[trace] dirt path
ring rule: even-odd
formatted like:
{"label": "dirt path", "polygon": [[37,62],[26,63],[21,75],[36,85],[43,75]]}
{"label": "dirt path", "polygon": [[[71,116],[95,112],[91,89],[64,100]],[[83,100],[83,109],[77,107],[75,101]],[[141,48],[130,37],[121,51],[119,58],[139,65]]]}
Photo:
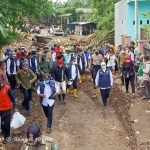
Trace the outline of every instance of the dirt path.
{"label": "dirt path", "polygon": [[[120,108],[120,103],[117,107],[117,98],[119,98],[119,94],[125,95],[120,90],[120,93],[117,84],[115,89],[112,90],[112,95],[109,100],[109,104],[108,108],[104,110],[102,106],[101,100],[99,96],[100,94],[97,90],[93,90],[92,83],[90,80],[88,75],[81,86],[79,85],[78,95],[77,99],[73,98],[72,94],[67,95],[66,100],[66,105],[60,104],[56,101],[54,112],[54,118],[53,122],[52,133],[48,136],[50,136],[58,141],[61,150],[79,150],[77,149],[86,150],[132,150],[130,149],[137,150],[132,146],[134,145],[136,146],[135,138],[131,127],[130,118],[125,110]],[[42,128],[44,134],[46,134],[46,119],[44,115],[41,107],[38,102],[38,97],[33,92],[34,98],[31,105],[32,109],[32,116],[27,118],[26,124],[17,131],[12,131],[12,135],[13,133],[12,139],[16,136],[22,137],[26,137],[26,129],[28,125],[34,122],[39,123]],[[17,142],[12,142],[7,145],[7,149],[12,150],[19,150],[20,144]],[[22,99],[22,95],[16,95],[19,106]],[[25,115],[24,110],[20,109],[21,114]],[[124,113],[124,116],[121,114]],[[94,94],[94,98],[92,98]]]}

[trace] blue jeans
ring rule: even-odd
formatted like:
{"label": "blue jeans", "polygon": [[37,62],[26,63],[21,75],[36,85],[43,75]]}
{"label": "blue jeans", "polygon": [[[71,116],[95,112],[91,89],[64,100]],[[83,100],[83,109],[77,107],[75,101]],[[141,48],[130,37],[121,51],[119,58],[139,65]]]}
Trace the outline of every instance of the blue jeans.
{"label": "blue jeans", "polygon": [[30,105],[29,104],[32,98],[32,89],[27,89],[23,88],[24,100],[22,104],[23,107],[25,107],[26,111],[30,110]]}

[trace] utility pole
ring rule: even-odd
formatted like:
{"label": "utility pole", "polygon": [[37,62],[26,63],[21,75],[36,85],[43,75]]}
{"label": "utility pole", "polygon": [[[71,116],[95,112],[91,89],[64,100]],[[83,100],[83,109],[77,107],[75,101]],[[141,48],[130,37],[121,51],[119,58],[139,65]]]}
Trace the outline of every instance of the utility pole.
{"label": "utility pole", "polygon": [[135,44],[137,42],[138,38],[138,0],[135,0]]}

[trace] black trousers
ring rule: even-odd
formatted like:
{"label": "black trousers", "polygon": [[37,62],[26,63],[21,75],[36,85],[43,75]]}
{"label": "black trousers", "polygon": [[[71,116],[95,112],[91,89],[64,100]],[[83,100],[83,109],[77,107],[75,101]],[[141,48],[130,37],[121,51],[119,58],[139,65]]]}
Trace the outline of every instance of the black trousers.
{"label": "black trousers", "polygon": [[102,101],[105,108],[107,105],[107,100],[110,94],[110,88],[106,89],[100,89]]}
{"label": "black trousers", "polygon": [[97,73],[98,70],[102,68],[101,67],[100,65],[94,65],[93,68],[93,82],[95,87],[95,80]]}
{"label": "black trousers", "polygon": [[0,110],[1,122],[1,129],[4,134],[4,138],[6,138],[10,136],[10,127],[11,113],[11,109],[9,110],[3,110],[5,111]]}
{"label": "black trousers", "polygon": [[9,77],[7,74],[8,80],[10,84],[11,89],[14,91],[16,87],[16,80],[15,75],[11,74]]}
{"label": "black trousers", "polygon": [[130,78],[125,78],[126,90],[128,92],[129,85],[129,81],[131,83],[131,87],[133,95],[135,92],[135,83],[134,85],[135,78],[135,74],[132,75],[128,77]]}
{"label": "black trousers", "polygon": [[[73,84],[71,85],[73,85],[73,89],[77,89],[77,77],[73,80]],[[67,84],[67,88],[71,87],[69,86],[72,86]]]}
{"label": "black trousers", "polygon": [[50,107],[49,105],[47,106],[42,105],[44,113],[47,119],[47,127],[51,128],[52,124],[53,116],[53,112],[54,104]]}
{"label": "black trousers", "polygon": [[30,110],[30,104],[29,104],[32,98],[32,89],[28,89],[28,90],[24,88],[23,87],[24,100],[22,104],[22,106],[24,106],[27,111]]}

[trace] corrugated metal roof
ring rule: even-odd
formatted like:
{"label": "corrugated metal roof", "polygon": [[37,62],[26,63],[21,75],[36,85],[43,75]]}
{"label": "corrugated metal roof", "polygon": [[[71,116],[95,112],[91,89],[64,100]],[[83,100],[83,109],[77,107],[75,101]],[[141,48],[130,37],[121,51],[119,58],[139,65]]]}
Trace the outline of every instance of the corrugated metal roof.
{"label": "corrugated metal roof", "polygon": [[82,25],[91,23],[93,22],[80,22],[79,25]]}

